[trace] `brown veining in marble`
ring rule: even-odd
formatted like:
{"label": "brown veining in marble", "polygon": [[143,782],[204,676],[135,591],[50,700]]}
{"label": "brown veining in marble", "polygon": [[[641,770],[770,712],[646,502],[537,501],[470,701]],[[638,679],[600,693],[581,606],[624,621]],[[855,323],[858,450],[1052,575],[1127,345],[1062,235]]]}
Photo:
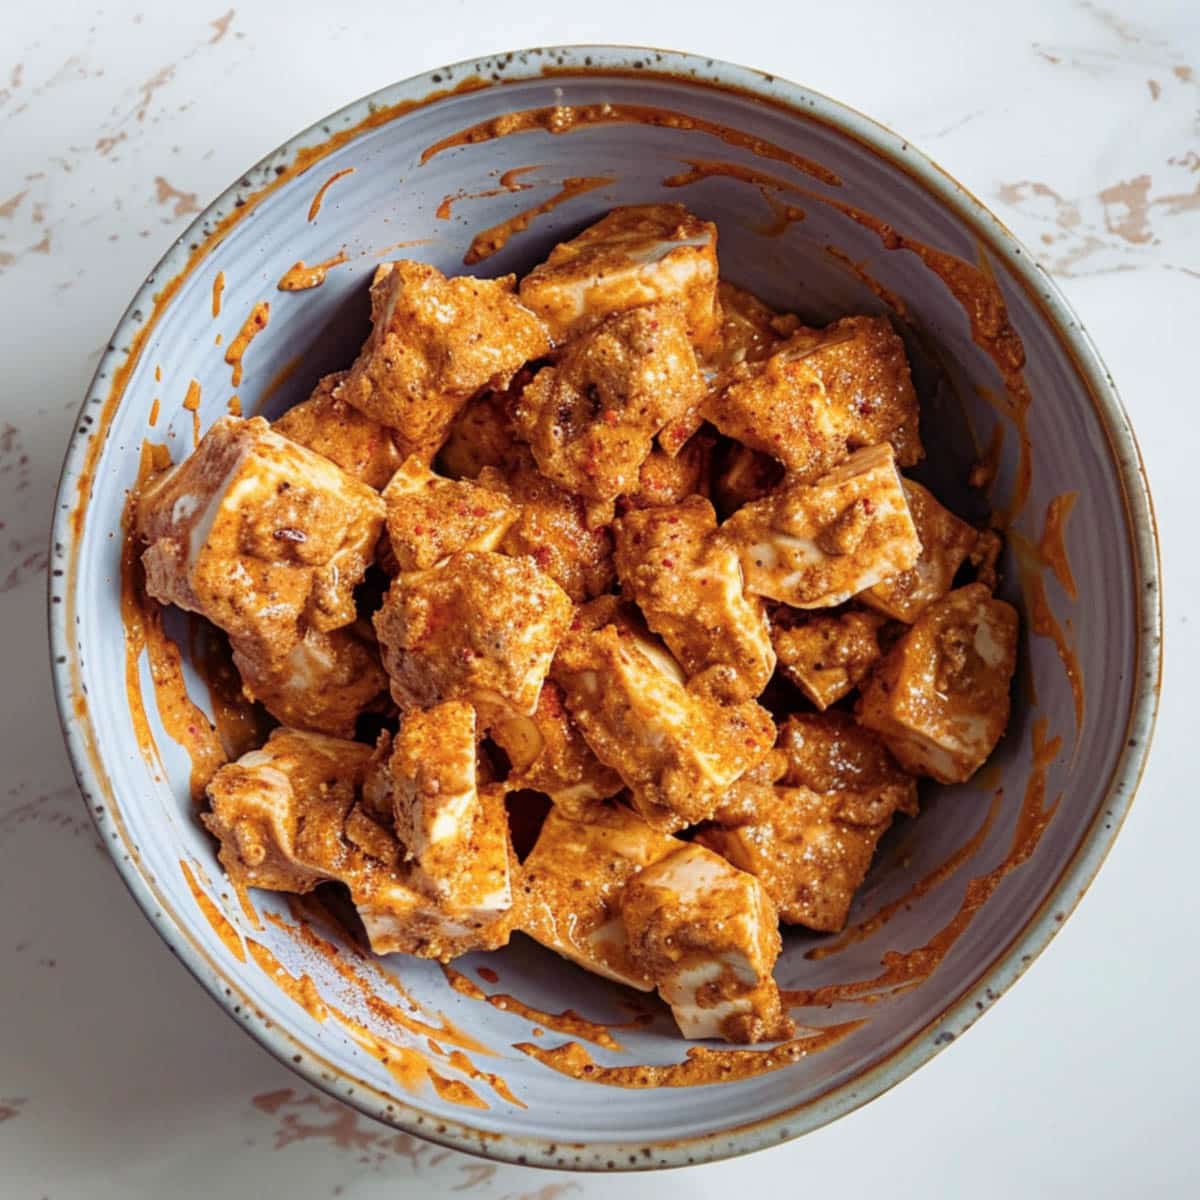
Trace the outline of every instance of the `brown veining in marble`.
{"label": "brown veining in marble", "polygon": [[173,216],[178,217],[198,213],[200,209],[197,193],[191,192],[185,192],[175,187],[164,176],[155,176],[155,201],[162,206],[174,202]]}

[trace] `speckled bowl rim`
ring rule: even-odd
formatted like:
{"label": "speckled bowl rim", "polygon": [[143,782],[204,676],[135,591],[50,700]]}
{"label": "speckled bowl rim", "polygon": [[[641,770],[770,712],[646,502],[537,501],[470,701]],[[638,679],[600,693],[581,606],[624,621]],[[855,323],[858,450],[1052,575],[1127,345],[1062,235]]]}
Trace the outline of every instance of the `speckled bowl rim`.
{"label": "speckled bowl rim", "polygon": [[[1162,664],[1162,610],[1158,540],[1151,496],[1138,445],[1110,374],[1077,316],[1041,266],[986,206],[901,136],[842,103],[773,75],[708,57],[635,46],[580,45],[526,50],[474,58],[390,85],[317,122],[271,153],[210,205],[174,243],[136,294],[116,329],[89,388],[60,475],[51,540],[48,606],[53,679],[63,736],[88,810],[128,889],[170,948],[218,1003],[268,1051],[315,1087],[396,1128],[455,1149],[515,1164],[579,1170],[645,1169],[721,1160],[796,1138],[859,1107],[899,1083],[973,1024],[1045,948],[1083,896],[1118,835],[1145,767],[1158,704]],[[412,1102],[400,1102],[321,1056],[289,1032],[256,1014],[236,981],[186,930],[157,884],[130,848],[89,715],[77,716],[73,694],[79,661],[68,621],[67,590],[77,586],[73,568],[83,543],[86,514],[73,515],[90,497],[78,495],[94,438],[106,438],[109,424],[94,422],[93,405],[111,420],[120,404],[104,409],[110,389],[122,387],[121,368],[139,347],[135,337],[157,305],[157,283],[188,271],[195,248],[245,201],[256,180],[267,181],[294,162],[303,148],[360,125],[393,104],[438,104],[450,83],[488,74],[493,85],[544,76],[548,71],[577,77],[615,72],[671,78],[750,96],[848,135],[905,172],[977,234],[1011,271],[1067,350],[1095,405],[1121,485],[1136,578],[1137,661],[1129,720],[1106,797],[1042,905],[979,977],[934,1020],[876,1065],[812,1100],[769,1118],[683,1140],[573,1145],[476,1129],[465,1123],[434,1118]]]}

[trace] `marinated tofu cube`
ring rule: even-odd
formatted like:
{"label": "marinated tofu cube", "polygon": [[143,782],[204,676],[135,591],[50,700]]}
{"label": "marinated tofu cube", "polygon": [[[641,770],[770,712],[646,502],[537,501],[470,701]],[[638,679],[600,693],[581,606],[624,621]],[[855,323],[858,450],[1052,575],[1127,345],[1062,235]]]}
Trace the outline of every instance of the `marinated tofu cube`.
{"label": "marinated tofu cube", "polygon": [[920,556],[913,567],[868,589],[861,596],[862,601],[895,619],[911,624],[929,604],[951,590],[956,573],[980,541],[978,531],[943,507],[926,488],[912,481],[904,480],[904,488],[909,508],[922,548]]}
{"label": "marinated tofu cube", "polygon": [[454,479],[477,479],[486,466],[504,472],[515,466],[528,451],[516,436],[511,417],[511,405],[534,374],[522,367],[505,391],[486,391],[471,399],[459,412],[452,423],[437,458],[438,469],[444,474]]}
{"label": "marinated tofu cube", "polygon": [[545,320],[557,345],[581,334],[611,314],[666,300],[677,300],[685,311],[690,338],[701,347],[716,337],[720,326],[717,299],[717,230],[714,224],[699,220],[678,203],[618,207],[575,238],[557,245],[547,260],[525,276],[520,285],[520,299]]}
{"label": "marinated tofu cube", "polygon": [[882,445],[857,451],[840,466],[811,485],[788,479],[770,496],[742,507],[722,525],[722,533],[740,554],[748,591],[802,609],[832,607],[916,564],[921,547],[890,446]]}
{"label": "marinated tofu cube", "polygon": [[724,434],[748,448],[771,456],[784,465],[797,480],[811,481],[848,456],[846,437],[821,380],[807,367],[804,348],[796,346],[794,337],[783,343],[765,360],[741,363],[726,372],[704,403],[703,415]]}
{"label": "marinated tofu cube", "polygon": [[840,792],[851,818],[863,824],[875,823],[894,810],[917,815],[917,781],[899,765],[877,734],[857,723],[850,713],[835,710],[822,713],[794,713],[780,728],[777,748],[786,756],[786,768],[778,778],[781,785],[823,793]]}
{"label": "marinated tofu cube", "polygon": [[705,354],[703,364],[706,370],[718,374],[742,363],[755,363],[766,359],[778,348],[780,343],[801,327],[800,321],[792,315],[777,313],[750,292],[722,279],[717,286],[721,317],[719,343]]}
{"label": "marinated tofu cube", "polygon": [[840,428],[851,448],[875,445],[885,441],[892,443],[900,466],[913,466],[924,455],[919,438],[919,409],[904,345],[886,316],[848,316],[820,330],[799,330],[788,343],[800,357],[803,367],[821,381]]}
{"label": "marinated tofu cube", "polygon": [[776,737],[770,714],[751,700],[729,706],[685,688],[683,671],[666,651],[628,618],[590,630],[583,622],[563,639],[553,667],[554,679],[562,688],[568,710],[597,758],[617,771],[630,791],[636,812],[657,828],[670,833],[710,817],[721,797],[740,776],[767,755]]}
{"label": "marinated tofu cube", "polygon": [[687,333],[684,311],[677,302],[668,302],[614,314],[572,343],[555,365],[543,367],[523,390],[513,409],[515,431],[528,442],[542,474],[592,502],[608,501],[637,487],[640,469],[651,450],[653,438],[666,423],[699,402],[705,389]]}
{"label": "marinated tofu cube", "polygon": [[1010,710],[1010,685],[1015,668],[1018,626],[1017,612],[1008,604],[994,598],[984,584],[975,583],[951,592],[928,606],[885,658],[861,693],[857,711],[861,723],[878,732],[898,761],[908,770],[947,783],[966,782],[987,759],[1005,730]]}
{"label": "marinated tofu cube", "polygon": [[329,459],[349,475],[377,490],[382,489],[403,461],[406,453],[395,431],[366,416],[333,394],[346,375],[345,371],[325,376],[319,381],[310,398],[287,411],[272,424],[275,432]]}
{"label": "marinated tofu cube", "polygon": [[795,1028],[782,1009],[780,993],[771,973],[782,946],[775,909],[760,882],[702,845],[683,844],[671,854],[644,868],[627,883],[621,896],[621,912],[632,962],[655,984],[685,1038],[723,1038],[730,1042],[749,1043],[792,1037]]}
{"label": "marinated tofu cube", "polygon": [[505,495],[467,480],[452,480],[436,475],[416,456],[406,460],[382,492],[387,508],[387,528],[390,545],[399,569],[406,572],[428,569],[459,550],[494,551],[518,516],[517,508]]}
{"label": "marinated tofu cube", "polygon": [[577,816],[593,802],[615,796],[624,787],[620,776],[595,756],[567,712],[560,688],[552,680],[546,680],[533,715],[510,714],[494,722],[490,736],[507,755],[511,769],[507,784],[510,790],[530,789],[546,794],[567,816]]}
{"label": "marinated tofu cube", "polygon": [[623,497],[625,506],[641,509],[680,503],[692,494],[707,495],[709,467],[714,443],[711,436],[701,433],[691,438],[676,454],[670,455],[658,448],[653,449],[641,465],[637,486]]}
{"label": "marinated tofu cube", "polygon": [[577,603],[582,603],[605,592],[613,584],[612,537],[608,527],[589,527],[585,502],[539,473],[531,458],[525,457],[504,474],[490,467],[482,470],[478,482],[491,490],[503,492],[519,507],[517,519],[504,535],[499,550],[512,556],[528,556]]}
{"label": "marinated tofu cube", "polygon": [[775,669],[775,657],[766,616],[760,599],[745,594],[742,568],[735,548],[717,536],[717,519],[711,504],[700,496],[692,496],[677,505],[630,512],[617,522],[615,562],[623,593],[636,602],[651,630],[660,635],[688,676],[692,687],[734,702],[754,698],[762,692]]}
{"label": "marinated tofu cube", "polygon": [[384,502],[374,490],[348,475],[328,459],[277,434],[259,417],[246,421],[227,416],[214,423],[191,456],[152,481],[137,499],[136,533],[148,545],[143,554],[147,593],[161,602],[200,613],[238,641],[254,643],[277,658],[296,645],[306,627],[325,632],[350,624],[356,618],[353,591],[370,564],[383,522]]}
{"label": "marinated tofu cube", "polygon": [[354,742],[282,727],[274,729],[265,745],[218,769],[207,788],[211,809],[200,818],[220,843],[219,858],[229,877],[241,886],[302,893],[354,866],[355,848],[345,840],[344,827],[371,756],[371,748]]}
{"label": "marinated tofu cube", "polygon": [[620,908],[621,893],[626,883],[642,868],[673,852],[682,843],[652,828],[624,806],[596,804],[586,810],[578,821],[557,808],[550,809],[535,845],[519,870],[517,927],[538,942],[592,972],[643,991],[651,991],[655,983],[629,959]]}
{"label": "marinated tofu cube", "polygon": [[393,741],[389,768],[393,817],[396,834],[432,896],[447,895],[453,890],[453,881],[468,863],[468,853],[480,804],[476,773],[477,734],[475,710],[463,701],[449,701],[427,710],[413,710],[406,714]]}
{"label": "marinated tofu cube", "polygon": [[428,708],[448,700],[466,700],[483,714],[532,713],[559,642],[571,621],[572,605],[566,593],[527,558],[511,558],[498,553],[458,552],[433,569],[401,577],[392,584],[374,621],[394,699],[401,709]]}
{"label": "marinated tofu cube", "polygon": [[784,477],[784,467],[773,458],[735,442],[726,441],[719,449],[712,483],[713,499],[719,513],[724,517],[730,516],[745,504],[762,499],[776,489]]}
{"label": "marinated tofu cube", "polygon": [[817,793],[804,788],[776,787],[759,797],[759,813],[753,822],[730,827],[708,827],[696,839],[740,869],[757,878],[778,909],[779,916],[785,923],[800,924],[817,931],[835,932],[843,928],[855,893],[863,882],[880,838],[891,824],[893,811],[880,812],[877,821],[862,823],[852,793]]}
{"label": "marinated tofu cube", "polygon": [[261,703],[275,719],[295,728],[348,738],[353,735],[357,718],[387,689],[387,681],[375,647],[350,630],[335,630],[327,634],[310,629],[280,658],[264,652],[259,641],[232,639],[233,661],[241,677],[246,698]]}
{"label": "marinated tofu cube", "polygon": [[878,633],[885,620],[881,615],[869,612],[848,611],[838,614],[815,614],[799,620],[778,612],[773,620],[772,638],[780,669],[786,677],[796,684],[819,710],[824,710],[854,690],[882,656]]}
{"label": "marinated tofu cube", "polygon": [[544,355],[551,345],[542,322],[516,299],[513,276],[492,280],[469,277],[447,278],[434,267],[409,260],[380,265],[371,288],[372,331],[336,395],[372,419],[397,430],[409,452],[424,454],[427,462],[444,441],[452,421],[469,398],[485,386],[502,387],[527,361]]}

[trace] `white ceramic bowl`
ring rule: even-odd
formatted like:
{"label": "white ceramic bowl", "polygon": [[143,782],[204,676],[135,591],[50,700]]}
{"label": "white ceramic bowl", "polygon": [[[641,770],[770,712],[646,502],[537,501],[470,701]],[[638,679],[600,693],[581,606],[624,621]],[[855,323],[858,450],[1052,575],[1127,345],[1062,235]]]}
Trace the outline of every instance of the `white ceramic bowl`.
{"label": "white ceramic bowl", "polygon": [[[712,1160],[794,1137],[875,1097],[964,1031],[1046,944],[1082,894],[1115,837],[1142,769],[1153,721],[1160,663],[1158,575],[1151,505],[1132,433],[1104,367],[1073,313],[1029,255],[984,207],[899,137],[829,99],[759,72],[686,55],[628,48],[584,47],[523,52],[445,68],[360,100],[281,147],[219,198],[168,252],[123,316],[85,402],[64,468],[54,532],[50,609],[55,678],[66,737],[88,808],[136,900],[201,983],[261,1043],[315,1085],[396,1127],[488,1157],[571,1168],[629,1168]],[[201,384],[200,426],[224,412],[232,389],[223,350],[257,301],[270,301],[270,323],[246,353],[241,405],[274,413],[303,397],[320,374],[348,363],[365,331],[365,286],[381,255],[416,255],[456,272],[475,233],[555,196],[572,176],[608,179],[545,212],[476,270],[522,270],[615,203],[678,199],[719,224],[722,271],[772,302],[819,321],[847,312],[901,310],[923,404],[929,474],[942,496],[978,517],[987,503],[963,485],[977,447],[1002,436],[992,503],[1016,509],[1003,591],[1024,613],[1021,664],[1013,721],[994,763],[969,787],[926,790],[922,815],[889,833],[850,918],[857,925],[891,904],[895,917],[832,955],[805,957],[828,940],[790,930],[776,976],[792,990],[850,984],[793,1013],[805,1026],[860,1025],[777,1070],[691,1090],[624,1090],[560,1075],[513,1045],[555,1046],[569,1039],[552,1028],[451,989],[436,965],[393,956],[373,975],[334,926],[326,952],[297,933],[282,897],[256,893],[258,911],[278,917],[255,930],[227,889],[188,795],[188,756],[163,729],[144,656],[128,668],[120,598],[121,513],[143,439],[165,440],[177,458],[191,447],[193,414],[180,406],[191,378]],[[570,1007],[597,1021],[629,1021],[621,992],[518,937],[508,950],[456,964],[488,992],[503,991],[549,1013]],[[687,1052],[663,1009],[647,1024],[618,1030],[619,1051],[590,1047],[598,1064],[675,1063]],[[1052,499],[1078,493],[1065,541],[1077,588],[1074,597],[1034,553]],[[484,138],[483,125],[509,112],[559,108],[579,117],[570,132],[526,131]],[[284,294],[275,283],[296,260],[322,261],[345,251],[320,288]],[[144,697],[155,747],[140,749],[127,686]],[[344,1013],[334,1016],[272,969],[270,956]],[[471,1087],[487,1108],[464,1107],[459,1085],[434,1086],[425,1069]],[[533,164],[521,193],[499,187],[501,173]],[[430,155],[426,149],[474,125],[480,135]],[[185,674],[199,705],[209,704],[184,648]],[[213,279],[225,272],[221,317],[212,316]],[[1077,660],[1081,723],[1064,664]],[[502,1076],[519,1107],[474,1071]],[[347,983],[347,964],[370,979],[361,988]],[[447,220],[437,214],[444,197],[459,195]],[[484,983],[477,967],[495,968],[499,983]],[[1062,626],[1063,657],[1046,631]],[[1027,547],[1023,571],[1011,546]]]}

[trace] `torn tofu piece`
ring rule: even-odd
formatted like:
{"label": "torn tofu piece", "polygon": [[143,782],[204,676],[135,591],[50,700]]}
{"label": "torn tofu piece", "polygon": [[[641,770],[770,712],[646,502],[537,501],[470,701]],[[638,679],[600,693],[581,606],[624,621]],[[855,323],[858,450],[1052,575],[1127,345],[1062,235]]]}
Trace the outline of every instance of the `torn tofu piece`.
{"label": "torn tofu piece", "polygon": [[857,819],[854,803],[841,792],[819,793],[805,788],[775,787],[759,801],[760,809],[754,821],[731,827],[709,827],[697,834],[697,841],[758,879],[775,904],[783,921],[826,933],[843,929],[855,894],[866,876],[879,840],[892,822],[892,810],[867,823]]}
{"label": "torn tofu piece", "polygon": [[400,570],[406,572],[427,569],[459,550],[493,551],[519,515],[516,507],[505,495],[468,480],[451,480],[437,475],[416,456],[406,459],[382,492],[387,508],[386,524],[391,549]]}
{"label": "torn tofu piece", "polygon": [[648,826],[639,816],[618,804],[595,804],[575,819],[555,807],[549,811],[535,845],[519,871],[517,927],[535,940],[591,972],[646,992],[652,990],[654,981],[630,961],[620,909],[621,892],[628,880],[644,867],[673,852],[681,842]]}
{"label": "torn tofu piece", "polygon": [[206,787],[211,809],[200,817],[220,843],[219,859],[230,878],[240,885],[302,894],[353,866],[356,851],[344,838],[344,827],[371,756],[370,747],[350,741],[278,726],[263,746],[220,768]]}
{"label": "torn tofu piece", "polygon": [[913,567],[866,590],[859,598],[865,603],[894,619],[912,623],[928,604],[951,591],[956,573],[979,542],[979,531],[944,508],[922,485],[904,479],[904,489],[909,508],[922,548],[920,556]]}
{"label": "torn tofu piece", "polygon": [[490,731],[492,739],[507,755],[511,769],[507,784],[510,790],[530,789],[546,794],[567,816],[578,816],[594,801],[609,798],[622,790],[623,784],[619,775],[595,756],[569,716],[557,683],[546,680],[533,715],[511,714],[495,721]]}
{"label": "torn tofu piece", "polygon": [[717,336],[719,328],[717,245],[717,226],[694,217],[681,204],[651,204],[619,207],[574,238],[556,246],[547,260],[525,276],[520,285],[520,300],[544,319],[557,345],[581,334],[611,314],[673,298],[683,306],[691,341],[701,347]]}
{"label": "torn tofu piece", "polygon": [[625,616],[591,630],[584,621],[564,637],[554,662],[553,677],[562,689],[567,707],[595,756],[618,772],[631,792],[633,807],[648,823],[670,833],[708,818],[729,787],[768,753],[776,737],[771,715],[751,700],[729,706],[685,688],[683,672],[670,654]]}
{"label": "torn tofu piece", "polygon": [[448,278],[431,265],[410,261],[382,264],[376,271],[371,290],[372,332],[335,395],[371,418],[398,431],[410,453],[424,454],[427,462],[443,442],[453,420],[468,399],[484,386],[503,387],[525,362],[542,356],[551,348],[545,326],[515,296],[513,275],[493,280],[465,276]]}
{"label": "torn tofu piece", "polygon": [[668,421],[700,402],[705,389],[687,333],[685,315],[679,304],[670,301],[615,314],[572,342],[555,365],[543,367],[524,389],[513,407],[514,429],[528,442],[542,474],[592,502],[605,502],[637,487],[640,468],[652,449],[652,439]]}
{"label": "torn tofu piece", "polygon": [[506,532],[499,547],[502,552],[514,556],[528,556],[577,603],[582,603],[608,590],[615,578],[612,560],[612,536],[607,526],[589,527],[584,502],[539,473],[526,450],[526,457],[505,473],[489,467],[481,472],[478,482],[489,489],[505,493],[518,507],[518,517]]}
{"label": "torn tofu piece", "polygon": [[974,583],[951,592],[928,606],[890,651],[863,690],[856,709],[860,722],[878,733],[904,768],[949,784],[967,781],[989,756],[1006,728],[1010,709],[1010,686],[1016,663],[1018,617],[1011,605],[994,598],[983,583]]}
{"label": "torn tofu piece", "polygon": [[882,615],[870,612],[849,611],[837,614],[816,614],[798,619],[780,611],[772,618],[772,640],[782,673],[800,688],[811,702],[822,711],[854,690],[882,656],[878,633],[885,620]]}
{"label": "torn tofu piece", "polygon": [[900,466],[912,466],[924,456],[919,437],[919,409],[904,345],[886,316],[847,316],[820,330],[798,330],[789,341],[804,368],[821,381],[839,427],[851,449],[891,442]]}
{"label": "torn tofu piece", "polygon": [[680,503],[692,494],[707,495],[709,467],[713,448],[713,439],[704,432],[694,436],[672,456],[655,447],[642,463],[636,488],[626,493],[624,499],[628,506],[639,509]]}
{"label": "torn tofu piece", "polygon": [[556,649],[571,620],[572,604],[566,593],[528,558],[511,558],[502,554],[462,551],[430,570],[399,577],[391,586],[374,622],[395,701],[404,712],[460,698],[474,704],[486,718],[510,711],[532,715]]}
{"label": "torn tofu piece", "polygon": [[240,673],[246,698],[260,703],[278,720],[289,726],[347,738],[353,735],[357,718],[387,689],[387,680],[375,649],[349,629],[322,633],[310,628],[279,658],[264,652],[258,640],[231,639],[234,665]]}
{"label": "torn tofu piece", "polygon": [[517,396],[534,373],[523,367],[514,377],[506,391],[486,391],[468,401],[453,420],[437,458],[438,469],[444,474],[455,479],[477,479],[486,466],[505,472],[514,466],[529,452],[518,439],[512,424],[510,409]]}
{"label": "torn tofu piece", "polygon": [[632,962],[655,983],[685,1039],[719,1038],[744,1044],[792,1037],[795,1027],[783,1011],[780,994],[771,972],[782,947],[775,908],[760,882],[707,848],[694,843],[681,845],[672,853],[639,871],[626,885],[621,896],[621,914]]}
{"label": "torn tofu piece", "polygon": [[768,358],[784,339],[801,327],[799,319],[789,314],[777,313],[752,293],[725,280],[718,283],[718,298],[721,314],[720,336],[718,344],[706,352],[702,366],[708,371],[719,373],[742,363],[754,363]]}
{"label": "torn tofu piece", "polygon": [[823,713],[795,713],[780,727],[778,748],[786,757],[786,768],[779,777],[781,784],[824,793],[852,793],[861,799],[855,801],[856,810],[863,821],[869,822],[885,811],[898,810],[914,816],[918,810],[916,780],[899,765],[877,734],[857,723],[851,714],[836,710]]}
{"label": "torn tofu piece", "polygon": [[382,489],[403,461],[404,450],[394,431],[363,414],[332,394],[347,374],[340,372],[324,376],[318,383],[309,399],[293,407],[277,419],[271,426],[276,432],[332,461],[345,472],[376,490]]}
{"label": "torn tofu piece", "polygon": [[890,446],[882,445],[857,451],[840,466],[810,485],[788,479],[765,499],[745,505],[723,524],[722,533],[740,554],[748,591],[802,609],[831,607],[915,565],[922,550]]}
{"label": "torn tofu piece", "polygon": [[704,402],[703,415],[722,433],[753,450],[769,455],[784,465],[798,480],[811,481],[848,456],[846,438],[824,385],[805,363],[805,348],[793,338],[781,344],[768,358],[757,362],[743,362],[722,375],[719,385]]}
{"label": "torn tofu piece", "polygon": [[718,520],[709,501],[694,495],[677,505],[630,512],[616,523],[615,562],[623,593],[637,604],[651,630],[660,635],[689,678],[691,687],[734,702],[750,699],[762,693],[776,666],[765,612],[758,597],[745,595],[741,563],[733,546],[716,536]]}
{"label": "torn tofu piece", "polygon": [[193,454],[154,480],[140,493],[136,514],[136,533],[147,545],[142,557],[148,594],[163,603],[200,613],[242,644],[253,643],[277,658],[295,646],[307,626],[324,633],[355,621],[354,591],[372,560],[384,517],[384,503],[376,491],[345,473],[330,460],[272,431],[265,419],[224,417],[213,423]]}
{"label": "torn tofu piece", "polygon": [[764,498],[779,485],[785,474],[783,466],[770,456],[748,448],[737,442],[728,441],[718,450],[717,464],[712,483],[713,499],[719,513],[727,518],[744,505]]}
{"label": "torn tofu piece", "polygon": [[902,770],[881,742],[846,713],[835,711],[822,714],[796,714],[780,730],[779,749],[786,766],[772,787],[758,787],[740,812],[720,812],[721,827],[709,827],[697,835],[697,839],[761,881],[786,921],[829,933],[843,928],[854,895],[864,879],[878,842],[898,811],[915,816],[917,809],[916,781]]}

